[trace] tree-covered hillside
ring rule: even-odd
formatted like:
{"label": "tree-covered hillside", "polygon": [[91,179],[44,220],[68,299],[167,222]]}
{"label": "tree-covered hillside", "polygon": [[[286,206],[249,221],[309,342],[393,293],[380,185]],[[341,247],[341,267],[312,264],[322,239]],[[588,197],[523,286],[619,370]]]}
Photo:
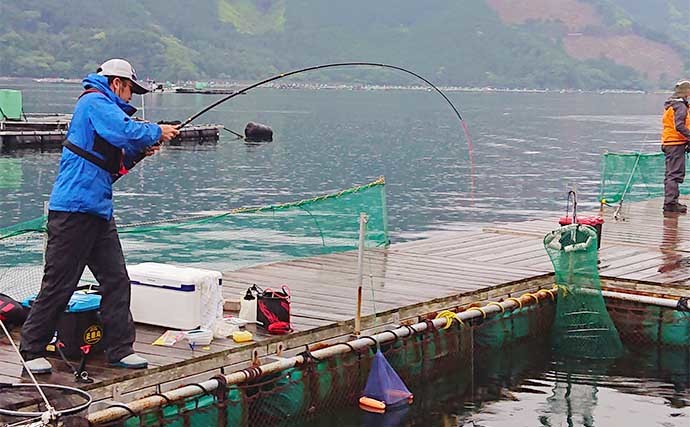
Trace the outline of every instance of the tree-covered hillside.
{"label": "tree-covered hillside", "polygon": [[[647,88],[664,87],[682,75],[655,77],[635,67],[634,62],[620,62],[603,54],[584,59],[573,54],[563,40],[568,33],[567,22],[537,16],[524,22],[505,22],[491,1],[405,0],[349,1],[299,0],[123,0],[116,2],[91,2],[83,0],[64,0],[58,3],[42,0],[0,1],[0,75],[38,77],[78,77],[95,69],[100,62],[111,57],[126,57],[139,69],[141,76],[158,80],[199,79],[251,80],[278,72],[326,62],[355,60],[391,63],[412,69],[440,84],[475,86],[574,88]],[[606,28],[592,26],[592,34],[631,32],[668,51],[688,71],[687,32],[690,12],[682,0],[661,1],[666,6],[650,8],[647,0],[579,0],[579,3],[594,5]],[[363,69],[344,71],[331,71],[303,76],[309,80],[373,83],[411,83],[403,75]]]}

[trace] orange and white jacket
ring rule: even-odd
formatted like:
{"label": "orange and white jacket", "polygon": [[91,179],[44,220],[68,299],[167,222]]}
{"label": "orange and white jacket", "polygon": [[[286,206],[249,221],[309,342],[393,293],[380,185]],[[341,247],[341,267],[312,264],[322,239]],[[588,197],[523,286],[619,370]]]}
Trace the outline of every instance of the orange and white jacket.
{"label": "orange and white jacket", "polygon": [[679,145],[688,143],[690,140],[690,112],[688,108],[688,101],[683,98],[669,98],[664,105],[665,110],[662,119],[662,145]]}

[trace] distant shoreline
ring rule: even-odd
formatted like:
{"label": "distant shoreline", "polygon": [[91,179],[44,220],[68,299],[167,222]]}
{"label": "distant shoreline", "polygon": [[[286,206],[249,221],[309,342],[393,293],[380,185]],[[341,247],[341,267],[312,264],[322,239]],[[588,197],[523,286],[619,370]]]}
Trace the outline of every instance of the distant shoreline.
{"label": "distant shoreline", "polygon": [[[650,91],[627,89],[605,89],[597,90],[550,88],[503,88],[487,86],[481,87],[449,86],[436,86],[444,92],[479,92],[490,93],[494,92],[525,93],[594,93],[605,94],[609,93],[618,94],[661,94],[670,93],[669,91],[657,90]],[[269,83],[261,86],[265,88],[304,90],[340,90],[363,91],[396,91],[400,90],[423,91],[434,90],[428,86],[412,85],[384,85],[376,84],[372,85],[340,83],[314,83],[288,82],[286,83]],[[30,81],[41,84],[80,84],[82,79],[52,78],[29,78],[0,76],[0,90],[3,82],[10,81]],[[240,90],[254,82],[205,81],[207,89],[233,89]],[[155,93],[176,93],[175,88],[188,88],[193,89],[196,82],[191,81],[172,83],[165,82],[162,90],[153,91]],[[156,81],[148,81],[153,84],[162,84]]]}

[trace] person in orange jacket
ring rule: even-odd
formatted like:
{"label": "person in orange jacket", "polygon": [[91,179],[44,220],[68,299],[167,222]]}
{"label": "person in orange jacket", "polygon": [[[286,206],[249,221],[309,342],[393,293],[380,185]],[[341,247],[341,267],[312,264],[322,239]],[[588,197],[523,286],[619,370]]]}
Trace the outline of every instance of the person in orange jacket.
{"label": "person in orange jacket", "polygon": [[663,212],[687,213],[687,206],[678,202],[679,194],[679,185],[684,182],[685,172],[685,152],[689,151],[690,131],[690,112],[688,106],[688,98],[690,94],[690,81],[680,81],[675,86],[673,95],[666,100],[664,106],[664,113],[662,119],[662,150],[665,154],[664,204]]}

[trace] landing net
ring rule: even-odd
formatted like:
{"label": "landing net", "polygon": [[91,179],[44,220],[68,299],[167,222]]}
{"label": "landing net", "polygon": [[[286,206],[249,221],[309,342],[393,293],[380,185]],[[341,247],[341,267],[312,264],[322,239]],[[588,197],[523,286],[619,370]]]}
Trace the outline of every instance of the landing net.
{"label": "landing net", "polygon": [[552,332],[552,346],[557,353],[565,357],[595,359],[611,359],[621,356],[623,348],[619,334],[608,312],[602,295],[598,269],[597,235],[593,227],[576,224],[572,224],[560,228],[546,235],[544,245],[554,267],[556,283],[560,290]]}
{"label": "landing net", "polygon": [[[384,179],[380,178],[368,184],[305,200],[259,207],[247,207],[201,215],[188,215],[153,223],[119,224],[118,228],[127,264],[157,262],[213,269],[223,271],[265,263],[352,250],[358,247],[359,214],[364,211],[369,217],[364,244],[369,248],[386,246],[388,242]],[[37,219],[0,229],[0,292],[20,300],[38,291],[43,271],[43,258],[46,218]],[[88,271],[82,280],[91,281]]]}

